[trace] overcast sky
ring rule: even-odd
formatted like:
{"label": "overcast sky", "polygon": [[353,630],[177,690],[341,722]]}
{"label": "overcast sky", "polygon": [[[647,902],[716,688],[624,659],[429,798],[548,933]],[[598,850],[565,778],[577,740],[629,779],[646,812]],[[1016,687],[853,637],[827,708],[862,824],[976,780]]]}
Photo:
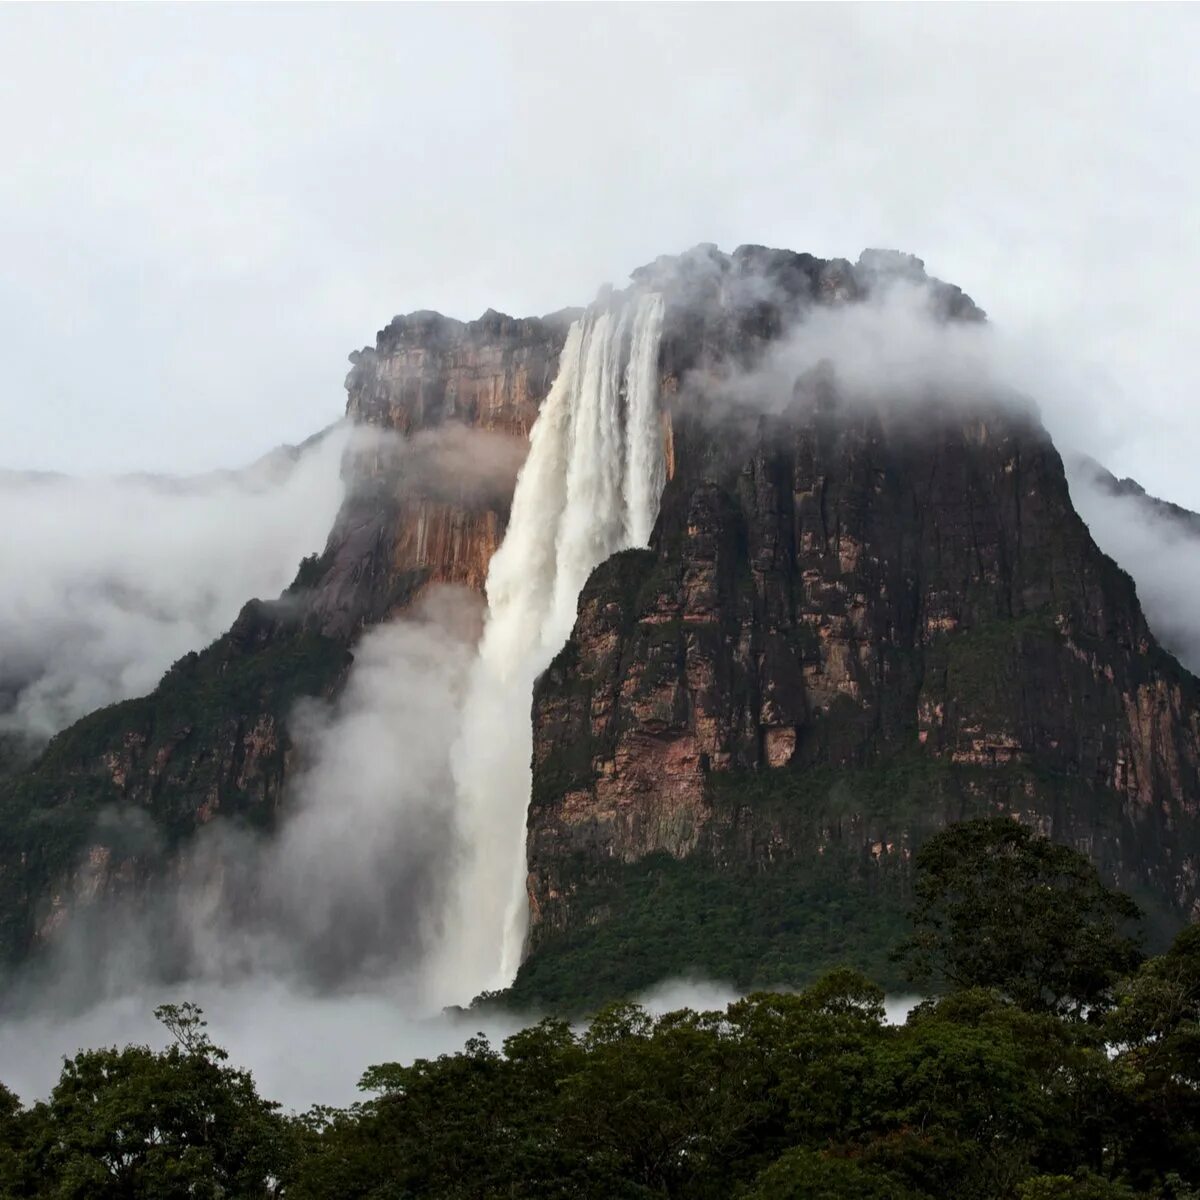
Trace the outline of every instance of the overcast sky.
{"label": "overcast sky", "polygon": [[917,252],[932,272],[964,287],[1004,330],[1051,347],[1096,399],[1078,435],[1113,468],[1172,498],[1200,508],[1200,355],[1196,351],[1200,258],[1199,9],[1188,7],[814,7],[126,6],[0,8],[0,363],[0,466],[98,472],[144,469],[192,471],[249,460],[275,443],[298,440],[342,414],[345,356],[398,312],[426,306],[469,319],[490,306],[524,315],[582,302],[651,257],[702,242],[756,242],[854,258],[868,244]]}

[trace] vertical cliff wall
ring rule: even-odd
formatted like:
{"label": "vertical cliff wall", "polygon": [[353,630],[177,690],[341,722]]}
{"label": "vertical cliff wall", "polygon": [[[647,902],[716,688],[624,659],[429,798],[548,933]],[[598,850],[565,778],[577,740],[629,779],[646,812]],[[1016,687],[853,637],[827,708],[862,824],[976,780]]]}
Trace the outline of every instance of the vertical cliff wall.
{"label": "vertical cliff wall", "polygon": [[[670,410],[673,469],[649,551],[621,554],[600,567],[584,589],[572,638],[536,687],[528,889],[534,925],[517,995],[564,1002],[643,986],[666,974],[698,971],[757,985],[800,978],[845,958],[888,975],[885,948],[902,921],[913,848],[945,822],[1005,810],[1086,851],[1165,925],[1195,917],[1200,896],[1200,712],[1196,682],[1151,637],[1129,578],[1098,550],[1071,504],[1061,461],[1032,408],[1015,399],[965,395],[864,400],[841,395],[834,374],[818,370],[748,409],[719,396],[788,318],[775,303],[748,303],[736,255],[716,289],[693,289],[690,316],[678,319],[661,363]],[[844,276],[823,264],[802,303],[854,302],[867,275],[862,264]],[[978,318],[965,296],[934,288],[942,319]]]}
{"label": "vertical cliff wall", "polygon": [[[323,555],[304,572],[306,626],[342,639],[406,606],[417,589],[430,582],[462,584],[482,592],[490,560],[503,536],[517,470],[524,458],[528,434],[556,372],[558,358],[573,312],[567,311],[549,318],[517,320],[491,311],[475,322],[461,323],[430,312],[398,317],[378,335],[376,346],[355,352],[347,381],[347,417],[357,425],[385,436],[365,442],[347,467],[353,486]],[[407,439],[403,446],[388,433]]]}

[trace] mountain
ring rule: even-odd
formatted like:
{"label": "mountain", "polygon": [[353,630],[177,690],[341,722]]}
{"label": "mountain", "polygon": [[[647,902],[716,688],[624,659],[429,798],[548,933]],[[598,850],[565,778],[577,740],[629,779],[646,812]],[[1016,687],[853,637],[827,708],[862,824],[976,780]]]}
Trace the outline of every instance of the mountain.
{"label": "mountain", "polygon": [[[656,364],[666,482],[649,546],[608,556],[582,587],[574,631],[537,683],[532,704],[533,772],[527,843],[530,932],[514,995],[567,1008],[690,971],[749,985],[799,981],[833,960],[879,968],[908,901],[912,852],[937,827],[980,812],[1004,811],[1084,850],[1147,907],[1163,932],[1194,916],[1199,898],[1200,684],[1154,639],[1129,576],[1099,550],[1072,503],[1062,462],[1030,403],[950,377],[913,389],[886,364],[861,386],[873,342],[850,339],[826,362],[790,357],[797,331],[820,332],[900,289],[936,331],[978,331],[986,318],[960,289],[929,278],[918,258],[871,250],[854,263],[750,246],[728,255],[706,245],[637,270],[627,293],[604,292],[591,311],[622,312],[632,299],[656,292],[665,306]],[[335,695],[344,684],[360,633],[403,612],[434,583],[481,590],[510,518],[515,474],[579,309],[521,321],[493,312],[467,324],[426,312],[397,318],[350,361],[347,416],[367,432],[346,456],[347,496],[322,555],[305,560],[280,602],[249,602],[228,634],[175,664],[152,695],[97,711],[63,732],[0,792],[0,939],[10,963],[52,943],[105,900],[136,897],[166,872],[197,829],[221,817],[270,830],[287,810],[287,785],[299,759],[287,721],[297,697]]]}
{"label": "mountain", "polygon": [[348,491],[323,553],[301,562],[294,581],[278,601],[249,601],[225,636],[176,662],[151,694],[99,709],[56,735],[33,766],[3,781],[0,797],[0,960],[14,964],[57,941],[108,902],[138,901],[171,868],[197,831],[219,817],[257,831],[274,829],[297,758],[286,720],[301,696],[332,697],[345,683],[357,635],[408,607],[428,583],[453,583],[482,590],[490,557],[502,538],[515,475],[539,402],[548,390],[572,313],[520,322],[493,312],[469,325],[426,312],[397,318],[377,336],[376,346],[352,353],[346,415],[368,435],[353,442],[344,465]]}
{"label": "mountain", "polygon": [[1066,461],[1073,503],[1094,534],[1100,547],[1136,579],[1139,599],[1154,632],[1162,645],[1193,673],[1200,670],[1200,623],[1196,618],[1195,596],[1200,585],[1200,514],[1148,494],[1134,479],[1119,478],[1092,460],[1071,454]]}
{"label": "mountain", "polygon": [[227,630],[250,594],[278,594],[289,582],[301,557],[322,546],[342,498],[340,461],[351,430],[341,421],[298,446],[282,446],[243,468],[183,477],[144,474],[107,477],[0,471],[0,520],[7,533],[0,550],[0,770],[45,745],[50,736],[99,707],[148,692],[182,653],[201,647]]}

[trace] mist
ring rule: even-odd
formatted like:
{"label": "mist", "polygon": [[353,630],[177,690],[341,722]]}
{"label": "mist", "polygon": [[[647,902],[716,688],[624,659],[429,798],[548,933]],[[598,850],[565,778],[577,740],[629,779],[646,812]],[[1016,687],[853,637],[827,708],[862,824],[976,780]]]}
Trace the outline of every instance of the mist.
{"label": "mist", "polygon": [[[35,1014],[0,1024],[0,1058],[3,1082],[29,1103],[47,1095],[58,1077],[62,1059],[81,1049],[132,1043],[161,1047],[167,1036],[152,1014],[156,1005],[187,999],[203,1007],[213,1040],[230,1052],[232,1063],[250,1069],[262,1095],[280,1102],[286,1110],[303,1111],[315,1104],[346,1105],[364,1097],[356,1085],[367,1065],[392,1061],[406,1063],[460,1050],[469,1036],[482,1032],[494,1044],[538,1019],[538,1014],[490,1009],[479,1012],[448,1009],[423,1015],[404,1004],[386,982],[323,996],[277,979],[265,978],[232,985],[193,984],[183,993],[145,987],[71,1016]],[[746,993],[727,984],[701,979],[667,979],[635,999],[655,1015],[687,1007],[699,1011],[721,1011]],[[919,997],[892,996],[885,1000],[886,1017],[890,1023],[902,1023]]]}
{"label": "mist", "polygon": [[[333,701],[304,698],[287,720],[296,756],[279,829],[263,833],[219,816],[197,830],[186,848],[148,887],[80,906],[41,959],[4,996],[7,1015],[51,1012],[70,1022],[100,1000],[110,1004],[153,989],[287,988],[329,997],[373,987],[413,1012],[437,1011],[425,960],[442,935],[443,897],[455,874],[459,843],[451,766],[463,695],[481,624],[482,600],[464,587],[434,586],[402,618],[368,631],[357,643],[346,685]],[[105,809],[98,832],[153,861],[158,830],[141,810]]]}
{"label": "mist", "polygon": [[[928,420],[930,404],[950,411],[1001,404],[1019,412],[1037,414],[1059,447],[1104,461],[1116,448],[1121,433],[1096,417],[1097,393],[1105,384],[1073,357],[1070,348],[1020,327],[1010,327],[991,319],[948,317],[945,285],[924,276],[921,260],[890,252],[864,251],[856,272],[870,288],[863,300],[810,306],[748,366],[724,362],[690,371],[682,384],[682,405],[693,404],[718,420],[732,413],[784,415],[821,379],[833,384],[839,405],[868,406],[900,419],[912,413],[918,421]],[[751,283],[741,282],[749,298],[781,300],[766,283],[755,292]],[[874,274],[872,264],[888,259],[903,269],[892,276]]]}
{"label": "mist", "polygon": [[278,839],[270,844],[263,867],[266,921],[274,943],[270,953],[256,947],[253,967],[302,968],[309,978],[328,985],[391,975],[400,967],[408,969],[412,1001],[421,1002],[419,969],[439,931],[441,899],[455,868],[456,836],[452,758],[466,684],[482,622],[482,600],[468,589],[443,586],[428,590],[405,618],[367,633],[356,646],[354,666],[344,692],[331,707],[310,701],[297,709],[291,729],[309,762],[292,785],[291,811]]}
{"label": "mist", "polygon": [[1072,500],[1098,546],[1133,578],[1148,623],[1161,644],[1195,674],[1200,665],[1200,516],[1142,492],[1138,483],[1118,480],[1096,462],[1115,452],[1114,429],[1101,418],[1105,407],[1095,399],[1104,382],[1072,359],[1070,347],[985,322],[943,319],[932,282],[900,278],[881,283],[864,301],[835,307],[814,307],[749,370],[695,371],[685,382],[683,402],[698,401],[706,415],[717,420],[739,413],[780,415],[812,395],[812,383],[832,383],[839,405],[866,405],[886,411],[892,420],[928,421],[936,410],[953,412],[998,403],[1041,420],[1063,458]]}
{"label": "mist", "polygon": [[151,691],[167,668],[184,653],[204,647],[228,628],[244,603],[253,597],[273,599],[293,580],[300,558],[322,547],[342,499],[341,459],[351,432],[341,424],[302,447],[278,451],[244,469],[184,478],[148,475],[102,478],[0,471],[0,673],[0,730],[39,742],[95,708]]}
{"label": "mist", "polygon": [[809,393],[804,384],[824,380],[833,384],[839,404],[883,408],[893,420],[928,421],[935,410],[952,411],[999,403],[1041,420],[1062,455],[1073,502],[1098,546],[1132,576],[1148,623],[1161,644],[1194,673],[1200,668],[1200,516],[1141,492],[1139,484],[1119,481],[1095,461],[1114,451],[1113,430],[1097,419],[1096,389],[1104,384],[1073,361],[1069,347],[1055,348],[1044,339],[983,322],[943,319],[932,283],[899,278],[881,285],[864,302],[812,309],[749,370],[696,372],[686,382],[684,402],[697,399],[714,419],[738,412],[782,414]]}
{"label": "mist", "polygon": [[1132,576],[1148,623],[1158,640],[1191,672],[1200,673],[1200,557],[1200,518],[1132,490],[1113,491],[1117,481],[1086,460],[1067,458],[1068,478],[1073,502],[1099,547]]}

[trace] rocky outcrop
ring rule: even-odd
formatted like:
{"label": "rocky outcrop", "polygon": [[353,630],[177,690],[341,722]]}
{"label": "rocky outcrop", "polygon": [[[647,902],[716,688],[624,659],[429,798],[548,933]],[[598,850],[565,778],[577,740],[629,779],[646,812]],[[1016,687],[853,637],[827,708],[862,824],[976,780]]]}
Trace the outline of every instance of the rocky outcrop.
{"label": "rocky outcrop", "polygon": [[325,635],[345,638],[407,606],[426,583],[452,583],[482,590],[489,560],[502,539],[515,479],[540,402],[549,390],[573,312],[543,318],[518,320],[490,311],[477,321],[464,324],[427,311],[397,318],[378,334],[376,346],[351,354],[353,368],[347,378],[347,416],[360,426],[384,435],[363,442],[352,454],[350,492],[323,555],[302,572],[304,624]]}
{"label": "rocky outcrop", "polygon": [[[1200,686],[1151,636],[1129,577],[1099,551],[1072,506],[1061,461],[1032,408],[1012,399],[952,396],[903,403],[841,395],[831,374],[813,371],[783,395],[747,411],[721,399],[738,374],[780,322],[778,308],[750,306],[728,285],[663,346],[663,391],[671,397],[673,467],[650,551],[626,552],[603,565],[586,585],[571,641],[538,683],[534,707],[534,783],[528,842],[532,956],[517,987],[523,997],[555,999],[551,974],[595,970],[587,947],[685,940],[676,904],[685,871],[696,908],[739,873],[746,881],[735,918],[713,914],[691,962],[666,958],[633,988],[678,968],[721,973],[727,950],[740,983],[772,982],[770,962],[747,963],[730,948],[759,921],[790,926],[793,944],[829,917],[828,906],[904,905],[911,852],[934,828],[974,812],[1004,810],[1084,849],[1167,923],[1200,915]],[[864,272],[823,264],[800,303],[853,303]],[[838,923],[794,973],[855,954]],[[782,869],[808,910],[783,912],[771,878]],[[934,288],[944,317],[977,319],[969,299]]]}
{"label": "rocky outcrop", "polygon": [[1085,456],[1076,456],[1068,465],[1068,471],[1090,483],[1104,494],[1129,501],[1134,510],[1175,525],[1181,534],[1200,538],[1200,514],[1150,494],[1136,480],[1126,477],[1120,479],[1094,460]]}
{"label": "rocky outcrop", "polygon": [[17,959],[70,925],[72,914],[105,898],[137,892],[169,865],[194,831],[217,816],[269,830],[280,813],[295,755],[287,725],[291,708],[301,696],[333,696],[344,682],[358,633],[404,609],[431,583],[458,583],[482,590],[490,557],[502,538],[515,478],[538,407],[552,380],[571,314],[519,321],[493,312],[467,324],[426,312],[394,319],[371,347],[352,354],[346,413],[362,430],[346,460],[347,496],[323,553],[302,563],[295,582],[277,603],[250,602],[228,634],[174,665],[153,694],[95,712],[58,735],[34,765],[0,772],[0,961]]}

